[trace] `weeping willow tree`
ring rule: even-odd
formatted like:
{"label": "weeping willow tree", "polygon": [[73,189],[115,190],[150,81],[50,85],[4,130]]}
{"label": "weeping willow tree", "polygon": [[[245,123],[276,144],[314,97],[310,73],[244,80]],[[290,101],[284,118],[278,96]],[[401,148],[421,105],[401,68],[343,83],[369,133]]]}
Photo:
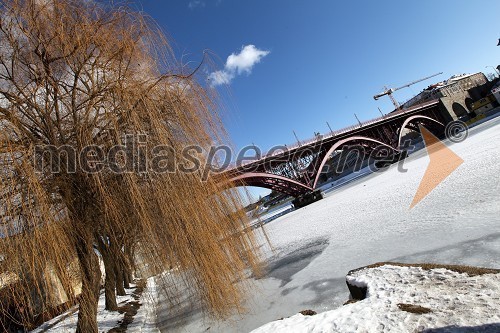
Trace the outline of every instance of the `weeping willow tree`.
{"label": "weeping willow tree", "polygon": [[[242,291],[234,282],[242,279],[246,268],[258,269],[258,260],[253,238],[245,229],[238,196],[232,192],[223,191],[212,178],[203,179],[192,158],[184,164],[175,157],[182,156],[188,146],[206,147],[224,138],[214,96],[196,81],[196,73],[189,73],[173,59],[168,42],[156,25],[143,14],[124,6],[76,0],[1,0],[0,28],[0,272],[13,278],[15,288],[7,288],[21,319],[27,321],[33,308],[43,308],[49,304],[54,292],[50,277],[57,277],[68,298],[79,302],[77,332],[98,332],[96,317],[100,280],[100,269],[96,253],[99,249],[104,258],[120,258],[121,266],[131,266],[130,261],[139,258],[141,265],[152,272],[161,272],[173,265],[183,271],[186,284],[196,289],[202,303],[211,314],[223,315],[241,303]],[[146,157],[151,150],[158,155],[152,161]],[[81,295],[75,288],[75,277],[81,284]],[[131,165],[127,158],[131,153],[134,157]],[[110,275],[114,265],[106,265]],[[172,158],[181,164],[172,166]]]}

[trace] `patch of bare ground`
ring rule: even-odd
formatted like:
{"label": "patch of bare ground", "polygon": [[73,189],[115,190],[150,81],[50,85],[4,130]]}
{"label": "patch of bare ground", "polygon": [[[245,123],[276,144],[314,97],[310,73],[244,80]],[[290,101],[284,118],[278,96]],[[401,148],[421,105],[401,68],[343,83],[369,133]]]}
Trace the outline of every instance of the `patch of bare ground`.
{"label": "patch of bare ground", "polygon": [[398,307],[403,311],[404,311],[416,314],[424,314],[432,312],[432,310],[428,308],[421,306],[412,304],[400,303],[399,302]]}
{"label": "patch of bare ground", "polygon": [[[303,310],[299,312],[301,314],[305,316],[312,316],[317,314],[318,313],[312,310],[308,309],[309,310]],[[282,317],[277,320],[282,320],[286,318],[284,317]],[[285,317],[288,318],[290,317]]]}
{"label": "patch of bare ground", "polygon": [[346,305],[355,303],[359,301],[359,299],[351,299],[347,300],[347,301],[342,304],[345,305]]}
{"label": "patch of bare ground", "polygon": [[315,315],[318,313],[312,310],[303,310],[299,312],[301,314],[305,316],[310,316]]}

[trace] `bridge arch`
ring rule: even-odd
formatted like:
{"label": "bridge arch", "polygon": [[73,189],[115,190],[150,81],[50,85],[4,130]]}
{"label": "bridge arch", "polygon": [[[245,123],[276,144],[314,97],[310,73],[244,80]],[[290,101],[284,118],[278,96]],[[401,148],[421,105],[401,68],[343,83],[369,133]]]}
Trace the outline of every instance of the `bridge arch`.
{"label": "bridge arch", "polygon": [[398,150],[393,147],[378,140],[367,137],[361,136],[352,136],[354,137],[349,137],[344,139],[337,142],[329,149],[321,162],[321,163],[318,169],[313,183],[312,188],[315,189],[318,181],[321,174],[321,171],[332,153],[336,150],[343,145],[344,145],[350,141],[356,141],[354,140],[363,141],[368,141],[376,143],[387,147],[395,151],[400,151]]}
{"label": "bridge arch", "polygon": [[403,123],[399,130],[398,145],[398,149],[401,149],[401,144],[403,133],[403,129],[407,127],[410,123],[416,119],[422,119],[436,123],[444,127],[444,124],[432,118],[426,116],[420,115],[415,115],[406,119]]}
{"label": "bridge arch", "polygon": [[459,118],[463,116],[467,115],[468,112],[466,108],[461,104],[457,102],[454,102],[452,105],[452,109],[456,116]]}
{"label": "bridge arch", "polygon": [[225,183],[231,183],[235,186],[254,186],[266,188],[272,190],[274,190],[296,197],[301,194],[307,193],[313,190],[311,187],[289,178],[272,174],[260,172],[253,173],[244,173],[230,179]]}

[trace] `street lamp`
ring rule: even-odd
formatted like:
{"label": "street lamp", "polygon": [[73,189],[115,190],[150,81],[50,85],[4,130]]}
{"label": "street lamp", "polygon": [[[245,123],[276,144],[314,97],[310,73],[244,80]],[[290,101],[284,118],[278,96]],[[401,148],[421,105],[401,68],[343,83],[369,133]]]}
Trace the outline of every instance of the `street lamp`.
{"label": "street lamp", "polygon": [[494,69],[494,73],[496,73],[500,78],[500,73],[497,68],[496,68],[493,66],[485,66],[485,68],[486,68],[490,67]]}

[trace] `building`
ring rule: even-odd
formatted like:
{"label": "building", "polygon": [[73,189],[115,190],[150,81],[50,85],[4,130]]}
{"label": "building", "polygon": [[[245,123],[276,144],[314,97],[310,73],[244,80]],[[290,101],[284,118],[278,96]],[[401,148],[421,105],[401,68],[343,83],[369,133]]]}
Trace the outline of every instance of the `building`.
{"label": "building", "polygon": [[498,106],[498,103],[493,94],[491,94],[477,101],[475,101],[472,105],[472,112],[476,115],[484,114],[492,110],[497,106]]}
{"label": "building", "polygon": [[440,99],[443,105],[450,117],[449,121],[461,118],[466,118],[474,115],[472,112],[474,102],[486,97],[490,94],[492,84],[483,73],[475,73],[473,74],[465,74],[455,75],[446,80],[429,86],[420,93],[402,105],[403,109],[428,101],[436,99]]}
{"label": "building", "polygon": [[491,92],[497,103],[500,104],[500,81],[492,88]]}

